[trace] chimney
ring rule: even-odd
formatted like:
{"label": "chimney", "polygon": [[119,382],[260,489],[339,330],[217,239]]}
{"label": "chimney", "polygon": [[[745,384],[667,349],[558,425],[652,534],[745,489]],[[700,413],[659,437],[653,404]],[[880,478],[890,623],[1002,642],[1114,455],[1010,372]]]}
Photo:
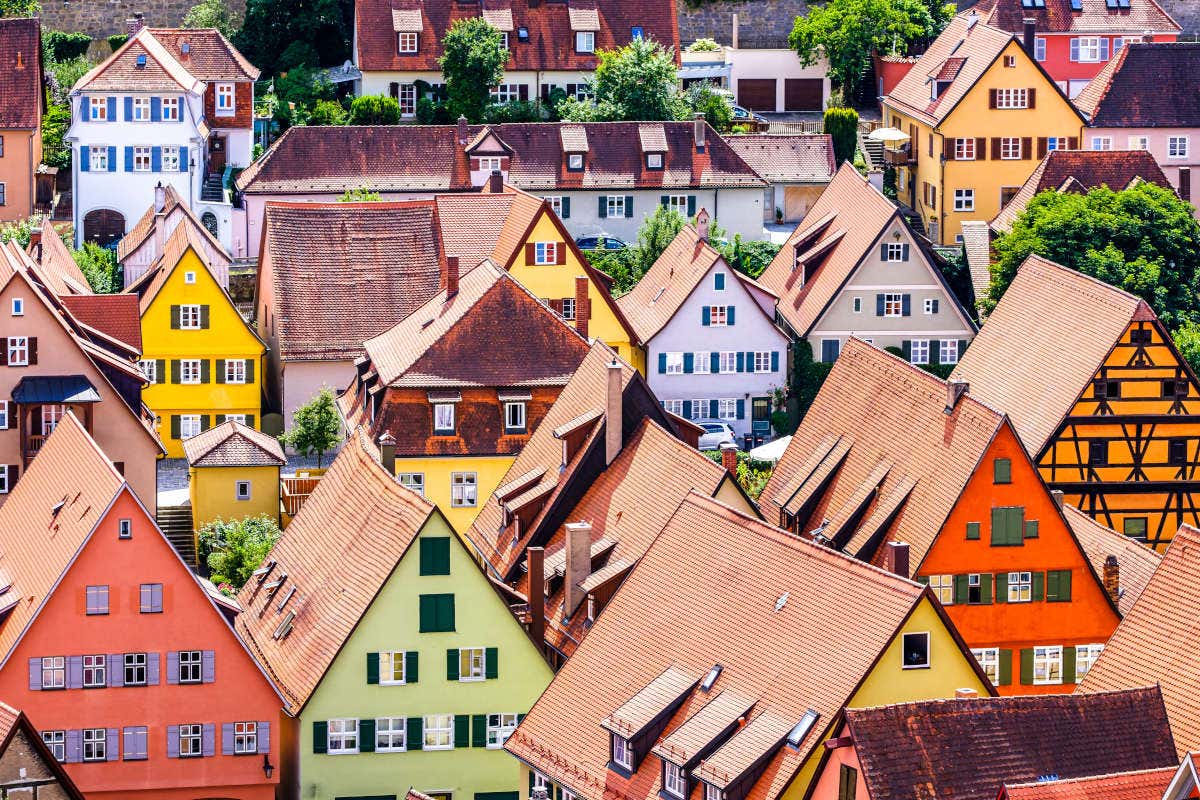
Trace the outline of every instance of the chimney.
{"label": "chimney", "polygon": [[1120,595],[1120,569],[1118,559],[1113,555],[1108,555],[1104,563],[1102,579],[1105,590],[1115,606],[1119,601]]}
{"label": "chimney", "polygon": [[739,46],[739,16],[735,11],[732,15],[731,49],[737,50]]}
{"label": "chimney", "polygon": [[160,181],[156,186],[154,192],[154,205],[155,213],[153,222],[154,231],[155,258],[162,256],[165,246],[165,189]]}
{"label": "chimney", "polygon": [[586,339],[589,337],[590,305],[588,295],[589,281],[586,275],[580,275],[575,277],[575,326],[578,333]]}
{"label": "chimney", "polygon": [[1023,46],[1026,52],[1031,59],[1036,59],[1036,18],[1027,17],[1023,19]]}
{"label": "chimney", "polygon": [[529,610],[530,618],[529,633],[540,652],[543,648],[545,637],[545,587],[544,564],[544,547],[528,547],[527,552],[527,565],[529,580]]}
{"label": "chimney", "polygon": [[1145,30],[1141,38],[1143,43],[1153,43],[1153,33],[1149,30]]}
{"label": "chimney", "polygon": [[503,192],[503,178],[502,173],[498,170],[493,170],[489,176],[488,192],[494,194],[498,194]]}
{"label": "chimney", "polygon": [[606,466],[611,464],[620,452],[623,444],[623,409],[622,368],[615,356],[608,365],[606,401]]}
{"label": "chimney", "polygon": [[42,228],[39,226],[30,230],[29,235],[29,244],[32,255],[36,263],[41,264],[42,258]]}
{"label": "chimney", "polygon": [[706,121],[704,114],[698,113],[694,115],[694,133],[695,145],[697,152],[704,152],[705,148]]}
{"label": "chimney", "polygon": [[729,442],[725,442],[720,445],[721,464],[730,475],[736,477],[737,473],[737,457],[738,453],[736,445]]}
{"label": "chimney", "polygon": [[969,391],[969,386],[968,382],[957,379],[952,379],[946,382],[947,397],[944,413],[948,416],[953,414],[957,403],[962,396]]}
{"label": "chimney", "polygon": [[468,126],[468,121],[464,115],[460,115],[457,121],[457,133],[459,145],[464,146],[467,144],[469,131]]}
{"label": "chimney", "polygon": [[701,208],[696,218],[696,227],[699,240],[707,243],[709,232],[709,222],[710,218],[706,208]]}
{"label": "chimney", "polygon": [[959,688],[955,690],[955,699],[972,699],[978,697],[978,692],[972,688]]}
{"label": "chimney", "polygon": [[459,292],[459,258],[456,256],[446,256],[446,275],[445,286],[447,300],[453,297]]}
{"label": "chimney", "polygon": [[1178,193],[1181,199],[1191,202],[1190,179],[1190,167],[1180,167],[1178,171]]}
{"label": "chimney", "polygon": [[580,585],[591,573],[591,539],[592,525],[588,522],[581,521],[566,523],[566,554],[563,617],[570,618],[586,596]]}
{"label": "chimney", "polygon": [[396,440],[391,434],[386,431],[379,436],[377,441],[380,449],[380,457],[381,463],[390,476],[395,476],[396,454]]}
{"label": "chimney", "polygon": [[909,578],[910,552],[909,543],[896,541],[890,541],[887,546],[887,569],[900,577]]}
{"label": "chimney", "polygon": [[1055,489],[1051,491],[1051,496],[1057,508],[1061,510],[1063,508],[1064,500],[1064,492],[1061,490]]}
{"label": "chimney", "polygon": [[164,211],[165,205],[165,189],[161,181],[157,183],[154,192],[154,206],[156,214],[160,214]]}
{"label": "chimney", "polygon": [[144,19],[144,14],[139,12],[126,19],[126,27],[128,36],[132,37],[138,33],[145,26]]}

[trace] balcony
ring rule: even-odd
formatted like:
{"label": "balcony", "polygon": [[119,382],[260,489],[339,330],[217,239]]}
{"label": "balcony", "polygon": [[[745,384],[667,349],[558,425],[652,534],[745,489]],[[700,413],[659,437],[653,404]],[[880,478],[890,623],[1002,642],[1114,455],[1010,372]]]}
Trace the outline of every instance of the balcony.
{"label": "balcony", "polygon": [[914,166],[917,160],[911,155],[911,148],[908,144],[900,148],[883,148],[884,164],[895,167],[901,167]]}

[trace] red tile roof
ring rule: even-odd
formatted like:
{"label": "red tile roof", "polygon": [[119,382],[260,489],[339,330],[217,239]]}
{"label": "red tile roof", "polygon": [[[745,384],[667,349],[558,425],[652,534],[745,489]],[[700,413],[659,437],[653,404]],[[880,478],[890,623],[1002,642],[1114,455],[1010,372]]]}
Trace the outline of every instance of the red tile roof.
{"label": "red tile roof", "polygon": [[1010,800],[1161,800],[1166,789],[1177,771],[1177,767],[1171,766],[1162,768],[1118,773],[1061,780],[1043,780],[1027,783],[1006,785],[1000,798]]}
{"label": "red tile roof", "polygon": [[[151,91],[155,90],[201,92],[205,81],[249,81],[258,79],[259,71],[244,58],[223,35],[214,29],[160,29],[142,28],[107,59],[77,81],[72,91],[86,90],[99,91],[128,90]],[[183,55],[181,44],[188,43],[191,52]],[[139,68],[137,60],[141,55],[146,57],[145,64]]]}
{"label": "red tile roof", "polygon": [[831,136],[827,134],[775,135],[749,134],[745,135],[728,135],[724,137],[727,144],[764,179],[771,183],[805,183],[828,184],[836,171],[836,166]]}
{"label": "red tile roof", "polygon": [[75,261],[70,251],[52,224],[44,222],[38,244],[30,244],[28,252],[37,265],[37,273],[50,291],[59,296],[92,294],[92,288]]}
{"label": "red tile roof", "polygon": [[[1129,43],[1106,65],[1075,99],[1075,104],[1086,117],[1091,127],[1120,127],[1191,128],[1200,127],[1200,43],[1137,43]],[[1147,91],[1146,86],[1153,86],[1155,91]]]}
{"label": "red tile roof", "polygon": [[1018,0],[983,0],[965,13],[977,11],[985,23],[1015,34],[1023,33],[1023,19],[1035,18],[1037,33],[1096,33],[1139,36],[1148,31],[1155,33],[1177,33],[1182,29],[1155,0],[1130,0],[1126,8],[1112,7],[1107,0],[1081,0],[1081,11],[1073,11],[1071,0],[1044,0],[1044,7],[1031,7]]}
{"label": "red tile roof", "polygon": [[[212,245],[215,252],[225,254],[225,249],[211,232],[201,223],[195,214],[180,196],[173,185],[169,184],[165,187],[165,198],[162,214],[164,220],[177,210],[183,217],[178,224],[190,224],[200,236],[207,238]],[[154,232],[154,228],[158,223],[154,205],[152,203],[143,215],[128,233],[118,242],[117,251],[118,262],[122,262],[142,245]]]}
{"label": "red tile roof", "polygon": [[189,467],[284,466],[287,460],[278,439],[272,436],[235,421],[230,420],[215,426],[183,441],[183,448]]}
{"label": "red tile roof", "polygon": [[[84,797],[59,762],[45,745],[40,732],[33,725],[24,713],[0,701],[0,759],[7,754],[7,748],[11,745],[13,734],[19,730],[24,734],[29,746],[33,748],[42,768],[51,773],[58,786],[53,788],[44,782],[45,778],[39,774],[37,778],[30,776],[29,783],[38,780],[40,788],[32,790],[49,796],[61,793],[65,795],[66,800],[84,800]],[[14,798],[20,796],[19,779],[10,785],[9,791]],[[15,763],[29,755],[23,752],[9,759]],[[34,773],[41,772],[35,768]]]}
{"label": "red tile roof", "polygon": [[0,129],[22,129],[35,130],[40,126],[42,114],[44,110],[40,21],[34,18],[0,19]]}
{"label": "red tile roof", "polygon": [[1127,614],[1148,583],[1161,562],[1162,555],[1150,547],[1101,524],[1071,505],[1064,505],[1063,509],[1066,520],[1097,575],[1103,576],[1105,561],[1110,557],[1116,557],[1119,569],[1119,594],[1118,609],[1122,615]]}
{"label": "red tile roof", "polygon": [[138,301],[136,296],[121,294],[98,295],[94,294],[64,296],[59,299],[75,320],[123,343],[134,353],[139,355],[142,351],[142,341]]}
{"label": "red tile roof", "polygon": [[[675,0],[649,4],[618,0],[569,0],[565,2],[536,2],[532,0],[487,0],[481,5],[452,2],[423,2],[419,0],[360,0],[355,7],[356,65],[364,71],[440,71],[441,42],[455,20],[483,16],[495,25],[510,26],[508,71],[593,71],[599,62],[597,55],[576,53],[574,29],[595,31],[595,50],[618,48],[632,41],[634,27],[642,28],[643,35],[678,50],[680,45]],[[405,20],[404,30],[412,30],[412,21],[419,19],[419,53],[408,55],[398,54],[396,31],[402,29],[394,23],[397,10]],[[518,37],[518,29],[528,30],[527,40]]]}
{"label": "red tile roof", "polygon": [[1178,763],[1161,691],[1154,686],[1089,695],[1045,695],[924,701],[846,711],[846,722],[860,765],[860,775],[872,798],[937,798],[941,800],[995,800],[1004,784],[1034,781],[1050,776],[1069,778],[1173,766]]}
{"label": "red tile roof", "polygon": [[[260,73],[217,29],[152,28],[149,33],[191,74],[203,81],[251,81],[259,79]],[[189,53],[183,53],[183,44],[188,46]]]}

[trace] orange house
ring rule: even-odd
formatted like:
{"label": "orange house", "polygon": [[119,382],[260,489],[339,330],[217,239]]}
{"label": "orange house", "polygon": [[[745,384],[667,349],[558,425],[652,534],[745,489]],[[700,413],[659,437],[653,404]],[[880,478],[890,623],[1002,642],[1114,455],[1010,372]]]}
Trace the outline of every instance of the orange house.
{"label": "orange house", "polygon": [[229,625],[230,602],[191,574],[120,474],[72,414],[65,415],[0,511],[0,606],[6,610],[0,628],[0,695],[23,708],[47,745],[88,800],[127,798],[182,800],[203,797],[270,800],[278,784],[280,697]]}

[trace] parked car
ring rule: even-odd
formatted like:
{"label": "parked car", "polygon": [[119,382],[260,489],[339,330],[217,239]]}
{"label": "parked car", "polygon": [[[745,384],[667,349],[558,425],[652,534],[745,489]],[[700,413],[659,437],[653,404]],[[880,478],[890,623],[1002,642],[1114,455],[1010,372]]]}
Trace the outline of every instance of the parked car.
{"label": "parked car", "polygon": [[736,123],[740,122],[743,123],[752,121],[759,123],[768,123],[765,118],[754,112],[739,105],[734,104],[732,107],[733,113],[733,121]]}
{"label": "parked car", "polygon": [[720,420],[702,420],[695,422],[706,432],[699,438],[699,450],[712,450],[717,449],[726,442],[737,445],[737,437],[730,425]]}
{"label": "parked car", "polygon": [[626,242],[611,236],[600,234],[602,235],[584,236],[576,239],[576,243],[579,248],[583,250],[617,250],[625,248],[628,246]]}

